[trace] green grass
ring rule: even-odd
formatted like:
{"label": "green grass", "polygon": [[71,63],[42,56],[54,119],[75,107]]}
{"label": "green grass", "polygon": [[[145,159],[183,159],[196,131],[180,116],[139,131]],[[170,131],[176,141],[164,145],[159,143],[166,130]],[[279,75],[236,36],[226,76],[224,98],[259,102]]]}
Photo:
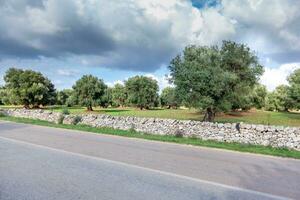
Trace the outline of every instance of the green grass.
{"label": "green grass", "polygon": [[208,140],[203,140],[196,138],[184,138],[186,137],[181,138],[173,136],[152,135],[150,134],[141,133],[131,130],[120,130],[109,128],[97,128],[85,125],[72,125],[58,124],[52,123],[45,121],[29,119],[24,118],[8,117],[0,117],[1,120],[11,121],[21,123],[31,124],[45,126],[83,131],[101,134],[105,134],[121,136],[135,138],[139,138],[148,140],[152,140],[166,142],[191,145],[198,146],[210,147],[224,149],[233,150],[243,152],[247,152],[261,154],[276,156],[293,158],[300,159],[300,151],[285,149],[287,148],[275,148],[267,146],[253,145],[246,144],[232,143],[219,142]]}
{"label": "green grass", "polygon": [[[243,122],[253,124],[277,125],[280,126],[300,126],[300,113],[286,112],[276,112],[257,110],[253,110],[246,112],[233,112],[225,114],[220,114],[216,116],[216,122],[220,122],[224,123],[227,122]],[[203,114],[194,109],[161,109],[141,110],[134,108],[102,108],[96,107],[92,113],[103,114],[107,114],[115,116],[129,116],[144,117],[165,118],[185,120],[202,120]],[[74,107],[68,108],[71,114],[79,114],[86,113],[85,108],[81,107]],[[57,112],[61,112],[65,107],[54,107],[50,108],[46,108]]]}

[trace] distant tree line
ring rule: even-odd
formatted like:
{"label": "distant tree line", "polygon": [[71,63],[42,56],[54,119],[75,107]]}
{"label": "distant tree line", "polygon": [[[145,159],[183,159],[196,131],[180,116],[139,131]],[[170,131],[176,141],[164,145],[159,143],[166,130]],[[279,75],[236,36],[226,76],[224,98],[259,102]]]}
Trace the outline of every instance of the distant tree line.
{"label": "distant tree line", "polygon": [[85,106],[88,111],[92,111],[94,106],[109,107],[114,107],[135,106],[142,110],[160,106],[170,109],[175,109],[181,106],[197,108],[205,114],[203,120],[206,121],[213,121],[217,112],[226,112],[234,110],[247,110],[254,107],[274,111],[288,111],[294,109],[300,109],[300,69],[294,71],[288,78],[288,85],[280,85],[272,92],[268,92],[265,86],[258,83],[260,77],[264,72],[263,66],[259,64],[258,59],[254,53],[245,45],[225,40],[221,46],[187,46],[181,54],[172,59],[169,67],[171,74],[170,82],[175,87],[165,87],[159,95],[159,87],[157,81],[149,77],[143,76],[134,76],[125,81],[124,84],[117,84],[112,87],[107,86],[102,79],[91,75],[84,75],[73,85],[72,89],[68,89],[57,91],[49,79],[39,72],[34,71],[11,68],[7,71],[4,77],[5,85],[0,88],[0,104],[5,104],[22,105],[26,108],[36,108],[48,105],[65,105],[70,107],[76,105]]}

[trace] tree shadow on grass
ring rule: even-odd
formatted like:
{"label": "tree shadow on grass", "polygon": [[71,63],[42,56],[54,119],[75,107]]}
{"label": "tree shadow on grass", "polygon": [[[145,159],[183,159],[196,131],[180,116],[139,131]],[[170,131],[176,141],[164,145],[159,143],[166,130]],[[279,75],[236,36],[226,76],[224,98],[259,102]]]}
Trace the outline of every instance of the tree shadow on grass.
{"label": "tree shadow on grass", "polygon": [[107,110],[99,110],[99,112],[110,113],[116,113],[129,111],[131,110],[124,109],[120,110],[122,109],[111,109]]}

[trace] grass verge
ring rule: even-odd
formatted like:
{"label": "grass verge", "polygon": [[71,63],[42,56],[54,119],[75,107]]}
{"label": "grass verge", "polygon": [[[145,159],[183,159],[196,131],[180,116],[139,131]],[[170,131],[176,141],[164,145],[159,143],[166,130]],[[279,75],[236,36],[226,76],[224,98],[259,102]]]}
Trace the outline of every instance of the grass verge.
{"label": "grass verge", "polygon": [[150,140],[183,144],[198,146],[210,147],[230,150],[260,154],[300,159],[300,151],[292,150],[285,148],[276,148],[268,146],[255,145],[235,143],[220,142],[209,140],[203,140],[196,138],[177,137],[173,136],[163,135],[165,136],[148,134],[137,132],[133,130],[121,130],[109,128],[97,128],[85,125],[75,125],[57,124],[46,121],[38,120],[23,118],[0,116],[0,120],[9,121],[20,123],[30,124],[58,128],[77,130],[95,133],[121,136],[135,138],[140,138]]}

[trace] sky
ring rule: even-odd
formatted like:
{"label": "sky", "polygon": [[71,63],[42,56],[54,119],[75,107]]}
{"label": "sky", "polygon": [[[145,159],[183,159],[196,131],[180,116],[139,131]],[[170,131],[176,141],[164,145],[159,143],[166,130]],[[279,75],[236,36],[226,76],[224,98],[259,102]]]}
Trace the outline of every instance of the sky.
{"label": "sky", "polygon": [[51,79],[57,89],[70,88],[82,75],[91,74],[103,79],[107,84],[111,86],[135,75],[144,75],[152,77],[157,80],[161,88],[168,86],[167,76],[169,72],[168,67],[171,59],[182,52],[183,48],[188,45],[218,45],[224,40],[231,40],[248,45],[258,56],[261,64],[265,66],[265,72],[260,81],[267,86],[270,91],[280,84],[287,84],[286,77],[295,69],[300,67],[300,0],[110,0],[0,0],[0,85],[5,83],[2,78],[8,68],[13,67],[40,71]]}

